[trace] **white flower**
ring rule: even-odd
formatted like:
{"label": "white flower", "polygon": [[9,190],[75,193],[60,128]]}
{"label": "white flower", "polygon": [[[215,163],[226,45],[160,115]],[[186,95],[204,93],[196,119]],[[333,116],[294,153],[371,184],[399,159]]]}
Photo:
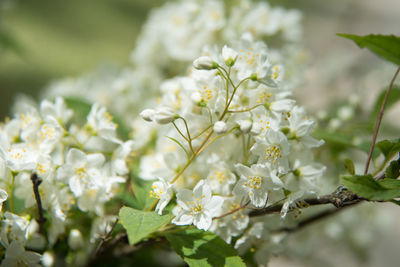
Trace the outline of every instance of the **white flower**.
{"label": "white flower", "polygon": [[212,227],[209,230],[217,234],[224,240],[228,243],[230,243],[233,237],[240,235],[243,231],[248,225],[250,220],[248,215],[246,209],[240,209],[240,206],[244,203],[241,203],[242,197],[230,197],[225,199],[222,209],[223,213],[234,212],[226,216],[213,221]]}
{"label": "white flower", "polygon": [[198,69],[199,70],[209,70],[214,69],[218,67],[218,64],[211,59],[210,57],[206,56],[202,56],[194,60],[193,64],[194,68]]}
{"label": "white flower", "polygon": [[277,177],[275,172],[266,165],[256,164],[252,165],[250,168],[241,164],[236,164],[235,166],[240,179],[236,185],[233,191],[239,196],[248,197],[253,205],[257,207],[264,207],[267,203],[269,191],[278,190],[282,188],[283,184],[281,180]]}
{"label": "white flower", "polygon": [[129,170],[127,164],[127,160],[133,149],[134,143],[132,140],[130,140],[123,143],[115,150],[113,154],[112,161],[113,172],[114,172],[119,175],[123,175],[128,174]]}
{"label": "white flower", "polygon": [[101,175],[100,170],[104,163],[105,159],[103,155],[99,153],[89,154],[87,155],[83,152],[77,149],[73,148],[68,152],[65,165],[62,166],[58,169],[57,174],[58,179],[63,180],[69,184],[71,190],[76,197],[81,196],[85,190],[92,189],[97,185],[96,181],[99,177]]}
{"label": "white flower", "polygon": [[236,182],[236,178],[235,176],[228,167],[226,163],[219,161],[217,163],[211,164],[208,176],[207,177],[207,181],[211,188],[213,193],[219,194],[228,195],[231,193],[231,189],[232,185]]}
{"label": "white flower", "polygon": [[43,100],[40,105],[40,112],[45,121],[47,122],[48,118],[52,118],[62,125],[64,125],[70,120],[73,115],[73,111],[67,108],[64,99],[60,97],[56,97],[54,103],[51,102],[47,100]]}
{"label": "white flower", "polygon": [[223,203],[223,198],[218,196],[212,196],[211,190],[208,184],[207,185],[202,179],[195,187],[193,191],[186,189],[182,189],[178,191],[177,196],[177,204],[181,207],[181,211],[175,217],[172,222],[177,225],[188,225],[193,224],[199,229],[208,230],[210,227],[212,222],[212,218],[218,216],[221,207]]}
{"label": "white flower", "polygon": [[2,262],[0,266],[3,267],[20,266],[39,267],[41,266],[40,262],[41,258],[41,255],[35,252],[30,251],[26,251],[22,244],[20,242],[16,241],[12,241],[10,245],[8,246],[6,250],[5,257]]}
{"label": "white flower", "polygon": [[237,58],[238,54],[236,51],[231,48],[230,48],[225,45],[222,50],[222,56],[224,60],[226,65],[230,67],[233,66]]}
{"label": "white flower", "polygon": [[105,107],[102,107],[97,104],[94,104],[91,109],[90,113],[87,117],[87,126],[89,130],[93,131],[94,135],[98,135],[106,140],[116,143],[121,143],[121,141],[116,138],[116,133],[117,125],[112,122],[113,118],[107,111]]}
{"label": "white flower", "polygon": [[8,168],[14,171],[31,170],[36,168],[37,162],[38,153],[30,148],[26,143],[22,143],[10,144],[7,139],[4,133],[0,133],[0,158],[4,160]]}
{"label": "white flower", "polygon": [[157,214],[162,215],[162,212],[171,199],[173,194],[172,185],[160,177],[158,181],[154,182],[152,186],[152,190],[150,192],[150,197],[155,198],[159,200],[155,209],[159,213]]}
{"label": "white flower", "polygon": [[223,121],[217,121],[216,123],[215,121],[214,128],[213,127],[214,131],[214,132],[218,134],[222,134],[226,133],[228,129],[226,123]]}
{"label": "white flower", "polygon": [[265,163],[269,164],[272,168],[276,169],[281,173],[285,173],[289,170],[288,161],[288,156],[290,152],[290,145],[286,137],[283,133],[279,131],[275,131],[271,129],[267,129],[265,132],[265,138],[256,138],[256,142],[252,148],[251,147],[251,152],[255,155],[259,156],[258,162],[263,164]]}
{"label": "white flower", "polygon": [[5,202],[7,200],[8,196],[7,192],[4,190],[0,188],[0,213],[2,210],[2,206],[3,202]]}
{"label": "white flower", "polygon": [[151,109],[145,109],[139,114],[145,121],[149,121],[149,122],[153,121],[153,117],[155,113],[155,110]]}

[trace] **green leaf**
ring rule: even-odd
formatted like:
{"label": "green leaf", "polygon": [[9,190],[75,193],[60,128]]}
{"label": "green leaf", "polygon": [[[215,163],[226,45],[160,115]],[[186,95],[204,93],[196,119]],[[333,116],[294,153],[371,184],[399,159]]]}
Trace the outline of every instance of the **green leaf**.
{"label": "green leaf", "polygon": [[[374,125],[377,118],[379,114],[380,108],[387,90],[387,87],[382,90],[382,91],[379,96],[376,100],[374,104],[373,108],[369,117],[371,121],[371,125],[372,123]],[[392,87],[391,91],[386,103],[385,110],[387,110],[396,104],[400,99],[400,86],[396,85]]]}
{"label": "green leaf", "polygon": [[126,207],[122,207],[119,213],[120,222],[127,231],[128,239],[131,245],[135,244],[161,228],[167,224],[172,220],[173,216],[172,214],[168,214],[160,216],[155,212],[149,212],[138,210],[132,208]]}
{"label": "green leaf", "polygon": [[360,175],[355,175],[351,176],[342,176],[341,180],[344,186],[351,191],[361,197],[366,198],[370,200],[381,201],[388,201],[394,198],[400,197],[400,180],[390,179],[384,179],[379,181],[375,181],[371,175],[362,176]]}
{"label": "green leaf", "polygon": [[182,231],[166,235],[167,240],[170,242],[173,248],[185,261],[191,267],[204,267],[208,266],[219,267],[226,266],[239,267],[246,266],[241,258],[237,254],[236,250],[226,243],[219,237],[211,232],[198,230],[199,229],[187,229]]}
{"label": "green leaf", "polygon": [[400,152],[400,139],[395,139],[397,140],[383,140],[377,143],[376,142],[376,147],[382,152],[386,159],[390,159],[396,155],[396,153]]}
{"label": "green leaf", "polygon": [[349,174],[354,175],[355,173],[355,167],[353,161],[347,158],[346,158],[344,162],[345,167],[349,173]]}
{"label": "green leaf", "polygon": [[392,35],[378,35],[372,34],[364,36],[361,36],[349,34],[337,34],[338,36],[346,38],[352,40],[361,48],[365,47],[372,51],[373,53],[386,60],[396,64],[396,65],[400,65],[400,38],[396,36]]}
{"label": "green leaf", "polygon": [[398,160],[393,160],[395,161],[390,162],[389,166],[386,168],[385,173],[385,177],[388,178],[395,179],[399,177],[400,173],[400,164]]}
{"label": "green leaf", "polygon": [[[90,111],[92,107],[92,104],[84,100],[76,98],[70,97],[69,97],[64,98],[64,99],[68,107],[72,109],[79,117],[81,119],[80,122],[84,122]],[[129,130],[125,125],[125,124],[121,119],[110,112],[110,113],[113,118],[113,122],[117,124],[117,132],[123,140],[128,140],[130,131]]]}

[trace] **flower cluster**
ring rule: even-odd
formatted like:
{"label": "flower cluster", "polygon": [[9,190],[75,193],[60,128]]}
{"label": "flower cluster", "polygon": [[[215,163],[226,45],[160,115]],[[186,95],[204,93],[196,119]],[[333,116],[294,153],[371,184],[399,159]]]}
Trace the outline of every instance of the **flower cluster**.
{"label": "flower cluster", "polygon": [[[0,239],[1,244],[5,249],[5,258],[1,266],[35,266],[41,258],[35,253],[24,249],[28,248],[49,253],[61,234],[69,234],[72,244],[71,249],[84,249],[82,245],[83,239],[95,241],[95,236],[104,233],[95,220],[108,221],[103,207],[116,195],[120,184],[125,182],[128,171],[126,161],[132,149],[132,141],[123,142],[117,137],[116,126],[106,109],[97,105],[93,105],[85,123],[82,127],[72,121],[74,115],[62,98],[58,98],[53,102],[46,100],[42,101],[39,107],[25,105],[16,117],[5,122],[0,129],[0,195],[4,213],[1,217],[2,229]],[[80,212],[85,215],[81,217],[93,221],[92,233],[85,233],[86,229],[81,227],[78,220],[70,220]],[[45,213],[45,217],[50,223],[45,228],[42,219],[28,214],[37,214],[36,210]],[[34,179],[40,179],[40,183],[35,183]],[[36,188],[39,194],[34,194]]]}
{"label": "flower cluster", "polygon": [[289,98],[291,94],[290,87],[285,82],[283,65],[270,62],[269,57],[270,51],[263,42],[254,41],[251,35],[246,34],[231,47],[225,46],[221,49],[205,47],[203,55],[195,60],[189,76],[170,79],[161,86],[162,94],[157,108],[143,110],[141,115],[144,120],[154,124],[165,125],[160,127],[155,149],[142,158],[140,177],[147,180],[161,179],[153,184],[158,191],[151,191],[150,195],[159,200],[156,210],[161,214],[175,193],[177,204],[173,211],[175,216],[173,223],[180,225],[194,225],[198,228],[215,232],[228,242],[242,234],[252,221],[248,216],[249,210],[244,207],[260,208],[283,202],[281,216],[283,220],[288,211],[297,201],[305,196],[318,193],[319,182],[326,167],[314,161],[311,149],[322,145],[324,141],[316,140],[311,136],[315,123],[295,101]]}

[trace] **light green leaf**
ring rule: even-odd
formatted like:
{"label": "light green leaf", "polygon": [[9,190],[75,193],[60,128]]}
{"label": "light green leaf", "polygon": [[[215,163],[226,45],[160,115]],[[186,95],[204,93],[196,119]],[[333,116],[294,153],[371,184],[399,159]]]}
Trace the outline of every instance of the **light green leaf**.
{"label": "light green leaf", "polygon": [[127,207],[122,207],[119,213],[120,221],[123,226],[127,232],[129,243],[132,245],[138,242],[147,237],[151,234],[155,232],[167,224],[172,220],[173,216],[172,214],[168,214],[160,216],[155,212],[147,212]]}
{"label": "light green leaf", "polygon": [[[368,153],[370,147],[369,143],[365,142],[361,143],[362,144],[357,144],[353,141],[353,137],[339,133],[335,132],[331,132],[324,130],[320,129],[316,129],[313,135],[315,138],[319,139],[323,139],[328,144],[332,144],[342,146],[348,148],[354,148],[366,152],[364,153]],[[374,150],[373,157],[376,157],[378,153]]]}
{"label": "light green leaf", "polygon": [[207,232],[196,229],[188,229],[175,233],[166,235],[167,240],[169,241],[174,249],[185,261],[191,267],[204,267],[208,266],[217,267],[227,266],[232,267],[244,267],[246,266],[241,258],[237,254],[236,250],[226,243],[219,237],[211,232]]}
{"label": "light green leaf", "polygon": [[385,172],[385,177],[388,178],[395,179],[399,177],[400,173],[400,164],[398,160],[393,160],[386,169]]}
{"label": "light green leaf", "polygon": [[344,162],[345,167],[349,173],[349,174],[354,175],[355,173],[355,167],[353,161],[347,158],[346,158]]}
{"label": "light green leaf", "polygon": [[[64,98],[64,99],[68,107],[70,108],[81,118],[81,122],[85,121],[87,116],[90,112],[92,106],[93,105],[88,102],[84,100],[76,98],[70,97],[69,97]],[[128,140],[130,131],[129,130],[125,125],[125,124],[121,119],[110,112],[113,118],[113,122],[117,124],[118,126],[117,131],[120,136],[123,140]]]}
{"label": "light green leaf", "polygon": [[354,175],[352,176],[342,176],[341,180],[344,186],[351,191],[359,196],[370,200],[381,201],[387,201],[396,198],[400,197],[400,180],[390,179],[384,179],[379,181],[375,181],[371,175],[362,176],[360,175]]}
{"label": "light green leaf", "polygon": [[400,65],[400,38],[396,36],[392,35],[380,35],[372,34],[364,36],[360,36],[351,34],[337,34],[338,36],[346,38],[352,40],[361,48],[365,47],[372,51],[373,53],[386,60],[395,63],[396,65]]}

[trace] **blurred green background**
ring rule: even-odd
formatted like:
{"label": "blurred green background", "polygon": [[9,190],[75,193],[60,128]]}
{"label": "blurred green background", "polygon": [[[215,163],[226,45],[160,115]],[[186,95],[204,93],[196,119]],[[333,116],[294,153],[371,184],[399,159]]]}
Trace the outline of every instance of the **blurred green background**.
{"label": "blurred green background", "polygon": [[[0,48],[0,119],[8,114],[14,97],[19,93],[35,95],[52,80],[68,76],[77,76],[89,71],[102,63],[124,66],[129,64],[129,55],[135,45],[135,40],[150,9],[162,5],[166,0],[67,0],[0,0],[0,40],[6,41]],[[308,95],[310,89],[320,101],[313,101],[307,106],[322,105],[334,98],[337,91],[332,89],[332,76],[354,79],[354,74],[362,75],[382,63],[369,53],[360,51],[350,42],[334,36],[338,32],[364,34],[372,32],[400,34],[398,10],[400,10],[400,0],[382,0],[378,1],[350,0],[325,1],[315,0],[302,1],[282,0],[272,0],[272,5],[282,5],[286,7],[299,9],[304,13],[305,47],[309,52],[312,65],[308,69],[311,75],[306,75],[307,82],[303,90],[296,91]],[[346,68],[351,60],[356,63],[350,75]],[[386,82],[393,71],[389,71],[387,77],[383,75],[382,80]],[[345,67],[339,66],[340,60]],[[234,0],[224,0],[228,3]],[[315,69],[319,73],[312,73]]]}
{"label": "blurred green background", "polygon": [[76,0],[60,1],[62,0],[8,1],[0,0],[3,7],[0,11],[0,30],[3,34],[1,38],[7,42],[0,49],[0,119],[8,113],[13,97],[19,92],[34,95],[42,88],[52,80],[67,76],[77,76],[92,69],[98,65],[103,63],[119,65],[125,65],[129,63],[129,55],[135,45],[135,39],[150,8],[162,4],[163,0],[142,0],[138,1],[118,0],[90,0],[84,1]]}

